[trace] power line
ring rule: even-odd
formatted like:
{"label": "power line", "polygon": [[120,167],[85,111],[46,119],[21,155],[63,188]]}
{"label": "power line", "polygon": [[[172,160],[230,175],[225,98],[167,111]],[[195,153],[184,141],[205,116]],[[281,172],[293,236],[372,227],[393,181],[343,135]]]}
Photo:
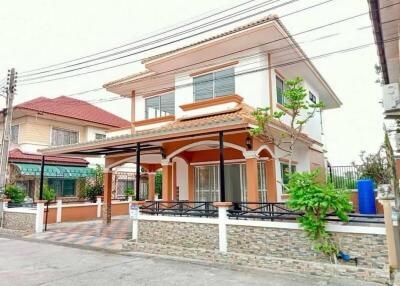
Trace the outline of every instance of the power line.
{"label": "power line", "polygon": [[[51,79],[44,81],[36,82],[30,84],[33,84],[43,82],[47,82],[66,78],[79,76],[92,73],[106,70],[142,61],[139,59],[137,60],[131,61],[116,65],[90,71],[73,75],[55,78],[56,79]],[[27,82],[32,81],[37,79],[46,78],[52,76],[70,72],[90,67],[97,65],[102,64],[115,60],[116,59],[105,61],[101,63],[92,64],[87,66],[56,73],[37,77],[23,80],[20,82]],[[311,9],[316,7],[328,3],[334,0],[326,0],[328,1],[321,2],[316,4],[284,15],[279,18],[282,18]],[[117,58],[119,59],[134,55],[148,50],[143,51],[138,52],[131,54],[127,55]],[[248,17],[239,19],[226,24],[234,23],[236,21],[240,21],[246,18]],[[166,44],[148,49],[149,50],[160,47]],[[253,17],[255,15],[260,13],[258,13],[248,16],[249,17]],[[173,41],[176,42],[181,40],[184,38]],[[279,40],[286,39],[284,38],[278,39]],[[297,0],[291,0],[294,1],[299,1]],[[199,34],[203,33],[204,31],[200,33]],[[167,44],[173,43],[171,42]],[[215,28],[211,29],[212,30]]]}
{"label": "power line", "polygon": [[[234,75],[235,78],[244,75],[252,73],[264,71],[297,64],[306,61],[314,60],[324,58],[338,54],[341,54],[355,51],[366,48],[375,44],[374,42],[370,43],[359,45],[344,49],[334,51],[318,55],[311,57],[298,57],[298,59],[286,62],[282,62],[272,66],[268,67],[263,67],[255,69],[249,69],[242,72]],[[125,99],[127,99],[123,97],[117,96],[118,97],[99,99],[92,101],[83,101],[80,103],[65,103],[64,106],[68,108],[68,107],[73,108],[80,105],[85,105],[89,103],[95,103],[108,102]],[[136,95],[144,95],[164,90],[169,87],[165,87],[162,89],[158,89],[150,90],[145,93],[139,93]],[[179,85],[170,86],[176,89],[191,86],[193,86],[193,82],[185,84]],[[395,37],[381,42],[386,43],[395,41],[400,39],[400,37]],[[207,80],[202,82],[206,82],[212,80]],[[46,101],[44,98],[42,102]],[[37,102],[40,103],[40,101]]]}
{"label": "power line", "polygon": [[[34,80],[50,76],[53,76],[71,72],[95,66],[100,65],[129,57],[152,50],[173,44],[178,42],[184,40],[206,33],[237,22],[248,19],[271,10],[290,4],[300,0],[292,0],[278,5],[243,17],[238,19],[233,20],[211,28],[177,39],[145,49],[135,52],[110,59],[88,65],[50,74],[26,79],[24,81],[30,80]],[[281,17],[281,18],[313,8],[330,2],[335,0],[327,0],[322,2],[321,2],[303,9],[287,14]],[[149,44],[145,44],[144,45],[129,49],[132,50],[139,48],[145,47]],[[104,56],[89,61],[89,62],[98,60],[109,56]],[[25,77],[30,77],[39,73],[22,76]],[[130,62],[129,63],[141,62],[141,59]],[[150,43],[151,44],[155,44],[161,41],[158,40]],[[213,23],[207,23],[206,26],[209,26]],[[172,38],[176,36],[169,36],[166,38]],[[119,52],[114,54],[117,55],[122,53]],[[79,64],[74,64],[72,66],[81,65]],[[40,72],[40,74],[46,73],[48,72]],[[57,69],[57,70],[66,68],[65,67]]]}
{"label": "power line", "polygon": [[[256,5],[223,17],[200,25],[200,26],[192,28],[179,32],[175,34],[169,35],[163,38],[158,39],[151,42],[145,43],[141,45],[133,47],[120,51],[92,59],[77,63],[58,68],[29,74],[23,76],[29,76],[46,73],[75,66],[80,65],[94,61],[97,61],[108,57],[115,56],[121,54],[140,48],[145,47],[158,42],[170,39],[174,37],[182,35],[211,25],[222,21],[230,17],[233,17],[239,15],[244,14],[250,11],[255,10],[263,6],[276,2],[280,1],[282,0],[269,0]],[[292,0],[288,2],[299,1],[297,0]],[[150,39],[153,37],[148,37],[145,39]],[[139,40],[137,42],[141,42],[144,40]],[[179,28],[185,27],[184,25]],[[162,35],[162,33],[156,35]],[[118,59],[112,59],[117,61]],[[29,73],[28,71],[23,73]],[[58,66],[57,65],[52,66]],[[85,58],[87,57],[82,57]]]}
{"label": "power line", "polygon": [[[190,25],[201,21],[206,19],[223,13],[237,8],[245,5],[251,2],[253,2],[256,0],[251,0],[245,2],[229,8],[201,18],[190,22],[189,23],[185,23],[179,26],[160,32],[157,33],[135,41],[131,42],[112,48],[100,51],[89,55],[76,58],[62,62],[50,65],[21,72],[20,74],[28,73],[31,72],[39,70],[69,63],[77,61],[83,59],[90,58],[90,57],[105,53],[125,47],[134,44],[138,43],[163,34],[168,33],[172,31],[177,30],[188,25]],[[206,13],[203,14],[208,14],[210,11]]]}
{"label": "power line", "polygon": [[[207,60],[176,69],[170,70],[160,74],[164,74],[168,72],[203,63],[212,60],[225,57],[234,54],[255,48],[276,42],[287,39],[291,39],[292,37],[307,33],[330,26],[347,21],[351,20],[358,17],[368,14],[368,11],[363,13],[357,14],[343,19],[326,24],[322,25],[303,31],[294,34],[290,36],[284,37],[271,41],[234,52],[226,54],[225,55],[213,58],[214,59]],[[34,82],[29,82],[31,79],[23,81],[28,83],[21,84],[23,85],[28,85],[54,81],[69,78],[85,75],[118,67],[136,62],[141,60],[132,61],[116,65],[77,74],[40,81]],[[284,15],[280,17],[282,18],[295,13],[298,13],[307,9],[313,8],[315,6],[310,6]],[[400,2],[388,5],[383,7],[379,9],[384,9],[392,6],[400,4]],[[47,78],[44,76],[40,78]]]}

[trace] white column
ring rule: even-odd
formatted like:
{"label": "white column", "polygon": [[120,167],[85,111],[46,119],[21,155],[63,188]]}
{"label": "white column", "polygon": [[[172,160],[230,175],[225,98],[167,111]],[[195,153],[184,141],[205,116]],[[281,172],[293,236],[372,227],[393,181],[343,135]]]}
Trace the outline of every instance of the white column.
{"label": "white column", "polygon": [[38,233],[39,233],[43,232],[44,224],[43,225],[44,215],[44,202],[46,201],[37,201],[36,214],[35,232]]}
{"label": "white column", "polygon": [[59,223],[62,221],[62,200],[60,199],[57,200],[57,206],[56,204],[57,209],[56,218],[56,222]]}
{"label": "white column", "polygon": [[101,216],[101,208],[102,200],[101,196],[98,196],[96,197],[97,201],[96,199],[97,207],[97,218],[100,218]]}

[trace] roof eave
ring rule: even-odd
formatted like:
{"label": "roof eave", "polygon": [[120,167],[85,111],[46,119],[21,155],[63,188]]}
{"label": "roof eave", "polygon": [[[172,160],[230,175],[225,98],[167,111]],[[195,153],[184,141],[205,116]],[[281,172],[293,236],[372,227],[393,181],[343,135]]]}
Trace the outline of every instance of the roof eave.
{"label": "roof eave", "polygon": [[369,7],[371,20],[373,25],[373,31],[375,42],[377,46],[380,65],[382,73],[382,78],[385,85],[390,83],[385,51],[381,22],[380,15],[380,8],[378,0],[368,0]]}

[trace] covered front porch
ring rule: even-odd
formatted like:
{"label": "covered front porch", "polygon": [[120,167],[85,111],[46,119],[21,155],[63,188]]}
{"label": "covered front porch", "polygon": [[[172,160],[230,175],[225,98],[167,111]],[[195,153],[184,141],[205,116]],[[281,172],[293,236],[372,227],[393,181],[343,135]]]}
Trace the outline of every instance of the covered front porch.
{"label": "covered front porch", "polygon": [[[162,173],[162,191],[159,198],[162,202],[159,206],[170,206],[174,203],[179,202],[189,203],[200,208],[205,208],[213,202],[233,202],[237,203],[246,202],[277,202],[277,187],[275,167],[275,161],[272,144],[249,136],[247,129],[234,131],[222,130],[208,134],[200,133],[182,137],[175,140],[167,140],[159,142],[139,142],[132,146],[135,150],[131,154],[115,155],[106,155],[106,162],[104,192],[104,199],[107,205],[111,193],[113,169],[126,163],[135,163],[137,178],[144,173],[148,176],[148,194],[144,197],[142,192],[135,192],[135,201],[155,201],[156,197],[155,177],[157,171]],[[141,188],[136,183],[135,190]],[[139,182],[138,178],[134,182]]]}
{"label": "covered front porch", "polygon": [[[55,147],[41,151],[46,155],[61,154],[65,156],[79,156],[83,157],[98,156],[104,156],[105,160],[104,179],[104,212],[103,216],[108,223],[111,218],[111,204],[113,185],[113,175],[119,167],[128,163],[135,164],[135,184],[134,188],[136,201],[156,201],[156,172],[162,173],[162,187],[157,198],[167,205],[178,202],[190,202],[194,205],[203,203],[222,202],[249,203],[276,202],[281,199],[277,184],[280,177],[280,163],[275,154],[274,146],[268,138],[262,136],[256,137],[250,136],[249,131],[254,124],[254,120],[251,115],[252,109],[243,104],[236,108],[222,111],[204,116],[200,114],[185,118],[162,118],[157,121],[150,119],[145,123],[135,122],[135,126],[130,134],[116,135],[105,139],[68,146]],[[147,194],[135,190],[141,190],[140,179],[143,175],[148,178]]]}

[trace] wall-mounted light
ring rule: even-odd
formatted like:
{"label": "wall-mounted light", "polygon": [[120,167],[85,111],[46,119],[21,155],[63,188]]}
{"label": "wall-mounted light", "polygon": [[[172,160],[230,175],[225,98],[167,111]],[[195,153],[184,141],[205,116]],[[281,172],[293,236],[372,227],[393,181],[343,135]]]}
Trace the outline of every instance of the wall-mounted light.
{"label": "wall-mounted light", "polygon": [[246,137],[245,143],[248,150],[251,150],[252,148],[252,138],[248,136],[249,137]]}

